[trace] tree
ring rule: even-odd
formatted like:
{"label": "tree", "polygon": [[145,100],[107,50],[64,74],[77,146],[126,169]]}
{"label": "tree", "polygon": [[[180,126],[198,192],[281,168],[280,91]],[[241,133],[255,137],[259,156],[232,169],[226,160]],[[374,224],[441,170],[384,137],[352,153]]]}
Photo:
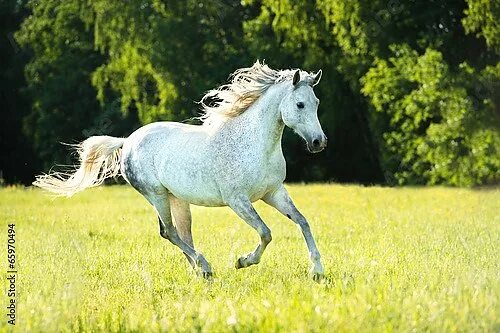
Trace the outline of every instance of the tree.
{"label": "tree", "polygon": [[31,59],[25,68],[27,91],[31,100],[31,112],[24,118],[24,130],[32,142],[34,149],[41,160],[45,170],[55,163],[71,164],[72,160],[68,156],[68,148],[60,143],[73,143],[89,136],[104,132],[108,134],[119,133],[119,125],[115,125],[113,121],[119,121],[121,116],[120,112],[111,108],[101,108],[96,99],[96,92],[91,83],[90,74],[104,62],[104,56],[95,50],[92,32],[82,19],[82,16],[89,15],[90,9],[86,3],[76,0],[48,0],[43,2],[31,1],[27,4],[32,14],[25,19],[16,35],[16,40],[31,53]]}
{"label": "tree", "polygon": [[132,105],[138,109],[140,122],[144,124],[159,120],[181,120],[198,115],[198,106],[192,102],[199,100],[205,91],[224,82],[229,73],[242,66],[250,63],[250,59],[241,46],[242,34],[241,23],[248,11],[237,4],[226,4],[222,2],[204,3],[197,1],[147,1],[138,6],[134,3],[117,3],[100,0],[90,1],[94,14],[87,22],[95,27],[96,46],[104,53],[109,55],[109,60],[101,66],[93,75],[93,82],[99,92],[99,100],[104,101],[108,92],[117,94],[121,100],[123,112]]}
{"label": "tree", "polygon": [[260,14],[244,23],[246,42],[252,53],[266,58],[273,67],[282,68],[292,67],[310,70],[323,69],[324,74],[321,82],[315,89],[321,101],[319,115],[326,134],[329,138],[329,146],[324,153],[312,157],[304,153],[303,142],[290,132],[285,132],[284,145],[288,163],[288,174],[291,180],[333,180],[347,182],[373,183],[382,181],[382,173],[379,167],[377,151],[366,113],[366,102],[359,92],[349,86],[348,76],[338,70],[343,55],[342,50],[325,23],[326,19],[322,11],[318,10],[316,3],[312,1],[284,1],[266,0],[261,2],[251,1],[247,5],[258,6]]}
{"label": "tree", "polygon": [[10,183],[17,182],[28,182],[38,166],[28,138],[23,134],[23,119],[29,111],[29,99],[23,94],[22,89],[25,83],[23,73],[24,66],[27,61],[27,57],[17,44],[14,38],[14,33],[19,27],[27,12],[23,7],[23,2],[10,0],[0,2],[0,36],[3,46],[0,50],[0,62],[2,66],[0,73],[0,97],[2,120],[0,124],[0,176],[0,186],[3,181]]}
{"label": "tree", "polygon": [[[447,3],[431,0],[431,4],[413,1],[329,0],[318,2],[263,0],[259,17],[245,23],[256,50],[262,42],[267,53],[286,51],[281,57],[298,64],[328,65],[328,72],[336,72],[334,79],[327,84],[329,97],[338,96],[327,103],[336,109],[338,119],[330,118],[325,122],[329,125],[341,123],[334,131],[346,130],[344,125],[351,124],[355,133],[365,133],[366,140],[351,140],[349,150],[343,157],[354,156],[353,147],[368,147],[368,151],[374,150],[382,169],[388,182],[419,184],[430,183],[445,183],[455,185],[471,185],[498,180],[498,121],[493,115],[497,100],[489,87],[478,93],[471,88],[485,81],[498,82],[496,48],[498,34],[498,5],[487,1],[474,1]],[[340,92],[349,97],[345,110],[337,110],[341,100]],[[349,108],[359,110],[355,113],[360,121],[354,123],[349,120]],[[265,34],[272,30],[277,47],[273,47],[272,39]],[[453,127],[446,125],[450,119],[455,119]],[[349,83],[347,91],[341,85],[345,82]]]}
{"label": "tree", "polygon": [[[440,1],[336,0],[315,1],[281,0],[247,0],[243,3],[226,1],[211,2],[162,0],[135,2],[30,0],[27,7],[31,15],[27,17],[16,37],[30,57],[25,72],[30,109],[9,118],[16,128],[22,123],[28,139],[45,168],[57,161],[67,163],[67,149],[57,142],[73,142],[94,134],[126,135],[139,126],[156,120],[195,121],[200,112],[196,103],[206,90],[225,83],[229,73],[263,58],[274,68],[300,68],[312,71],[322,68],[325,74],[316,91],[322,102],[319,111],[320,119],[329,138],[329,147],[325,153],[312,156],[304,154],[303,141],[286,130],[284,137],[284,148],[288,163],[288,180],[331,180],[369,183],[385,181],[392,184],[446,184],[466,186],[498,181],[499,120],[497,113],[499,102],[499,3],[482,0],[470,0],[448,3]],[[3,70],[4,77],[13,78],[16,71]],[[21,64],[8,51],[7,58]],[[13,0],[8,11],[18,8]],[[22,82],[18,75],[15,83],[18,87]]]}
{"label": "tree", "polygon": [[395,55],[387,60],[378,60],[375,67],[371,68],[363,79],[363,92],[369,97],[376,111],[389,116],[389,125],[383,135],[387,155],[384,159],[387,170],[393,170],[399,183],[420,184],[424,183],[435,184],[445,183],[450,185],[465,186],[492,182],[498,180],[500,163],[500,135],[498,131],[498,118],[495,119],[492,101],[482,96],[470,95],[466,88],[487,73],[477,73],[464,62],[456,73],[451,72],[441,53],[429,48],[422,56],[406,45],[393,48]]}

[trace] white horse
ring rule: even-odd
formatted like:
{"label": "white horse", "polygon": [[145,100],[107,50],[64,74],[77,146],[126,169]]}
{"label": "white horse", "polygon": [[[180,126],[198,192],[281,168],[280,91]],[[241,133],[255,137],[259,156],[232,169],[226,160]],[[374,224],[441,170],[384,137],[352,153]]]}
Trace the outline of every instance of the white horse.
{"label": "white horse", "polygon": [[[275,208],[299,226],[305,239],[313,266],[310,272],[315,280],[321,279],[324,273],[319,252],[307,221],[294,205],[283,184],[286,170],[281,144],[282,133],[285,125],[291,128],[306,141],[308,150],[315,153],[325,149],[327,140],[317,117],[318,100],[312,89],[321,79],[321,69],[316,75],[299,70],[273,70],[257,61],[252,67],[240,69],[233,74],[229,83],[207,93],[201,101],[204,113],[202,126],[171,122],[157,122],[142,127],[126,138],[103,136],[90,137],[78,145],[81,163],[73,173],[51,173],[39,176],[33,184],[49,191],[68,196],[92,186],[102,184],[105,178],[120,174],[152,204],[159,218],[160,235],[181,249],[195,269],[199,269],[204,277],[212,277],[211,267],[202,254],[194,249],[191,228],[190,204],[205,206],[228,206],[260,235],[260,242],[255,250],[237,260],[236,269],[258,264],[265,249],[272,239],[270,230],[251,204],[260,199]],[[211,105],[207,105],[207,99],[212,99]]]}

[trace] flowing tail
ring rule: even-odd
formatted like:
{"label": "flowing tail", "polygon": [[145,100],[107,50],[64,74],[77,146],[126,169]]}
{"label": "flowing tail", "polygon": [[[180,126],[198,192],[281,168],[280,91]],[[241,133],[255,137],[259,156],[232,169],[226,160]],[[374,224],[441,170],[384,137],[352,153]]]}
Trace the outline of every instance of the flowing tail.
{"label": "flowing tail", "polygon": [[87,188],[97,186],[103,183],[106,178],[117,176],[120,171],[120,161],[121,149],[125,139],[108,136],[94,136],[85,140],[76,146],[80,161],[78,168],[72,172],[51,172],[36,177],[33,185],[62,196],[70,196]]}

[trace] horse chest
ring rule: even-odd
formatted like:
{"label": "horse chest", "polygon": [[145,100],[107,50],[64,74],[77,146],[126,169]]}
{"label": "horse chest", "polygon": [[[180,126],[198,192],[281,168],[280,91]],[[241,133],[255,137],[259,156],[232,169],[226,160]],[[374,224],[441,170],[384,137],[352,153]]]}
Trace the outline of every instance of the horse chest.
{"label": "horse chest", "polygon": [[221,187],[221,193],[228,195],[232,193],[246,193],[251,201],[255,201],[263,197],[266,193],[280,185],[284,181],[286,170],[284,158],[280,150],[269,154],[261,154],[250,152],[245,153],[243,152],[239,155],[225,161],[223,171],[218,176]]}
{"label": "horse chest", "polygon": [[284,179],[284,173],[279,172],[274,168],[265,168],[254,178],[255,182],[249,183],[248,190],[248,195],[252,202],[260,199],[267,193],[272,190],[276,188],[283,183]]}

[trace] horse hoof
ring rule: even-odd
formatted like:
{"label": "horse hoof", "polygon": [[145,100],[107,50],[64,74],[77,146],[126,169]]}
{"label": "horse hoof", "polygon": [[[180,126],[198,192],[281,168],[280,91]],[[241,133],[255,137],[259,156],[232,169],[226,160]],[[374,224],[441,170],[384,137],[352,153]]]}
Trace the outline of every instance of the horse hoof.
{"label": "horse hoof", "polygon": [[206,280],[212,280],[213,278],[213,274],[212,272],[204,271],[206,272],[202,272],[202,277]]}
{"label": "horse hoof", "polygon": [[324,277],[324,275],[325,274],[316,272],[312,274],[312,278],[315,282],[319,282],[318,283],[322,281]]}
{"label": "horse hoof", "polygon": [[243,264],[241,260],[243,259],[241,258],[240,258],[236,261],[235,266],[235,268],[238,269],[244,268],[246,266],[243,266]]}

